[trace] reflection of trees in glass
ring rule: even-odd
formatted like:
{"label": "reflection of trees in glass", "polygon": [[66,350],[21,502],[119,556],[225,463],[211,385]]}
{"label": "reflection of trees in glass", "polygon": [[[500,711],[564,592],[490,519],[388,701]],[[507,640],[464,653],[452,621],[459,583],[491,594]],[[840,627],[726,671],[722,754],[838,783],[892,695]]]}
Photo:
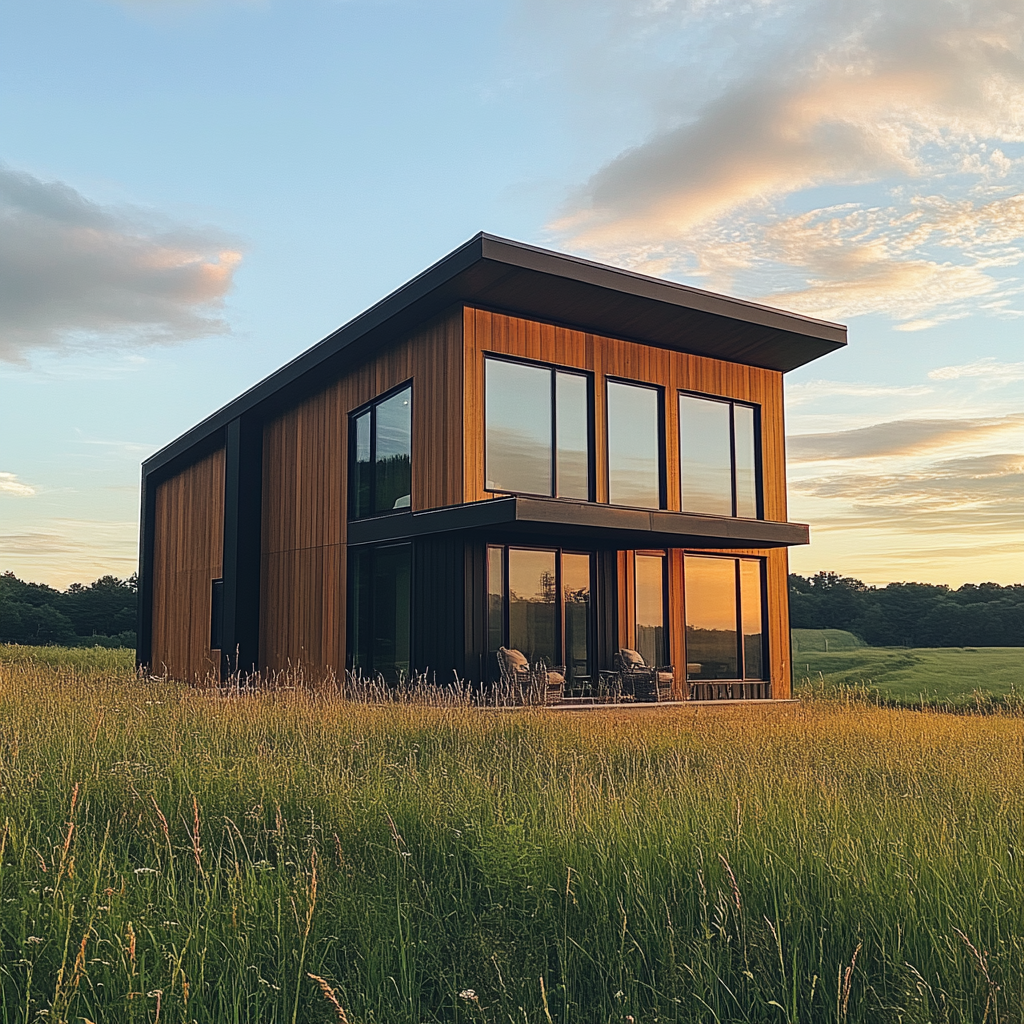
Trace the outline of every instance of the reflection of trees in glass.
{"label": "reflection of trees in glass", "polygon": [[408,507],[411,493],[411,458],[407,453],[378,459],[376,466],[376,502],[378,511],[387,511],[395,508]]}
{"label": "reflection of trees in glass", "polygon": [[660,667],[664,665],[665,659],[664,627],[659,625],[647,625],[637,624],[635,629],[636,633],[636,649],[649,667]]}
{"label": "reflection of trees in glass", "polygon": [[688,626],[686,632],[686,656],[688,665],[700,665],[699,669],[687,672],[691,679],[739,679],[737,660],[737,633],[733,630],[702,629]]}

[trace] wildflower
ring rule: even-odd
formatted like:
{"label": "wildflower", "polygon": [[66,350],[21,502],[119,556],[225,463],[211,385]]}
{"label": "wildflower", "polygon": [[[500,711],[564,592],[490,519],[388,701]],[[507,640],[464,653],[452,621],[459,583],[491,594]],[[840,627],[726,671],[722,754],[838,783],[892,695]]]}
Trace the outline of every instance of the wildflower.
{"label": "wildflower", "polygon": [[32,935],[27,937],[26,941],[27,943],[36,944],[42,943],[44,940],[40,937]]}
{"label": "wildflower", "polygon": [[474,1002],[480,1002],[474,989],[465,989],[459,992],[460,998]]}
{"label": "wildflower", "polygon": [[147,867],[140,867],[135,869],[134,870],[134,874],[138,875],[147,874],[154,874],[159,873],[158,869]]}

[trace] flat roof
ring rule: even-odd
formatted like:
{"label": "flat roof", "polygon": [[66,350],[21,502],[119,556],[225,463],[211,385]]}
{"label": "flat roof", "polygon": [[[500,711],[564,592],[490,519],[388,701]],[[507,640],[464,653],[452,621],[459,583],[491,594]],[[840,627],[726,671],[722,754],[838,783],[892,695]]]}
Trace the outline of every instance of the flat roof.
{"label": "flat roof", "polygon": [[431,317],[456,304],[476,306],[624,340],[634,341],[784,372],[800,366],[846,345],[846,327],[510,240],[481,232],[414,278],[212,414],[142,463],[144,475],[189,459],[193,448],[207,448],[230,421],[243,414],[272,415],[324,387],[330,380],[379,351]]}

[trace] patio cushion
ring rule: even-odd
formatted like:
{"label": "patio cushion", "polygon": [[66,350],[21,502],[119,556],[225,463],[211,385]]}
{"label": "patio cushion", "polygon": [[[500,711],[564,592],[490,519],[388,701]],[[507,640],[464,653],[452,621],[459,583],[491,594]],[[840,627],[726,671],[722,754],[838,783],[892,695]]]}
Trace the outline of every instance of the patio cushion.
{"label": "patio cushion", "polygon": [[631,669],[643,668],[647,667],[643,657],[635,650],[623,648],[618,652],[624,668]]}
{"label": "patio cushion", "polygon": [[549,670],[546,677],[548,686],[557,686],[564,685],[564,676],[558,672]]}
{"label": "patio cushion", "polygon": [[509,649],[502,647],[500,652],[506,660],[510,668],[514,669],[529,668],[528,660],[523,653],[515,649]]}

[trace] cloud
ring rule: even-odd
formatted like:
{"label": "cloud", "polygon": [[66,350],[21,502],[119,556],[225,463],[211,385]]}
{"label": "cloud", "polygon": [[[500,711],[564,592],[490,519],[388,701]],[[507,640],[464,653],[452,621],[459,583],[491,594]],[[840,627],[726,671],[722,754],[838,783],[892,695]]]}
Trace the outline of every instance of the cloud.
{"label": "cloud", "polygon": [[[982,297],[990,312],[1007,316],[1024,315],[1021,310],[1012,308],[1012,299],[1020,293],[1019,282],[1005,282],[992,271],[1024,261],[1024,195],[1015,195],[987,202],[958,201],[937,196],[915,197],[904,210],[896,206],[867,210],[859,206],[821,209],[765,225],[760,232],[762,244],[773,259],[805,273],[806,285],[798,290],[774,292],[764,297],[773,304],[822,317],[842,318],[882,311],[903,322],[898,329],[919,330],[966,315]],[[949,249],[962,254],[959,262],[950,257]]]}
{"label": "cloud", "polygon": [[0,494],[11,494],[19,496],[33,496],[37,491],[31,486],[23,483],[18,480],[16,474],[7,472],[0,472]]}
{"label": "cloud", "polygon": [[798,435],[787,437],[787,454],[791,462],[810,462],[839,459],[874,458],[918,453],[966,441],[975,442],[997,433],[1018,429],[1024,424],[1024,414],[992,418],[956,419],[907,419],[876,424],[844,431]]}
{"label": "cloud", "polygon": [[965,378],[980,378],[998,384],[1024,381],[1024,362],[1006,363],[990,358],[985,358],[971,363],[941,367],[928,372],[928,378],[935,380],[953,380]]}
{"label": "cloud", "polygon": [[838,397],[879,398],[895,398],[918,397],[932,393],[933,389],[926,385],[908,385],[904,386],[875,384],[864,382],[846,382],[822,380],[814,380],[795,383],[786,383],[786,404],[788,408],[825,398]]}
{"label": "cloud", "polygon": [[62,589],[72,582],[91,581],[108,572],[127,577],[137,569],[137,549],[138,523],[129,521],[105,521],[63,518],[52,518],[0,533],[0,572],[10,570],[22,578],[42,582]]}
{"label": "cloud", "polygon": [[[722,32],[756,21],[759,31],[730,56],[730,71],[707,75],[719,92],[696,108],[676,87],[676,75],[666,69],[658,99],[661,124],[643,141],[610,160],[573,194],[551,230],[565,242],[597,256],[650,272],[709,278],[713,286],[736,290],[813,315],[836,318],[882,312],[915,331],[981,307],[996,315],[1024,315],[1014,304],[1021,287],[1004,273],[1024,260],[1024,193],[1019,186],[1024,160],[1014,155],[1024,137],[1024,9],[1018,0],[810,0],[757,3],[741,8],[727,2],[631,4],[633,20],[652,29],[631,34],[651,63],[657,63],[673,16],[679,33],[701,19],[719,24]],[[821,206],[822,190],[842,188],[859,197],[855,203]],[[885,185],[889,200],[874,206],[861,198],[869,183]]]}
{"label": "cloud", "polygon": [[[931,462],[914,470],[897,473],[841,473],[797,482],[792,487],[803,496],[833,500],[831,514],[814,518],[816,527],[843,527],[874,525],[897,520],[903,523],[901,530],[918,533],[948,532],[952,535],[974,532],[982,526],[996,533],[1012,533],[1019,541],[1021,510],[1024,505],[1024,454],[997,454]],[[842,499],[839,507],[834,499]]]}
{"label": "cloud", "polygon": [[44,182],[28,174],[0,167],[0,360],[23,363],[31,353],[41,350],[67,351],[110,346],[176,342],[226,332],[229,327],[218,313],[241,256],[236,246],[214,229],[161,224],[154,215],[134,209],[99,206],[60,182]]}

